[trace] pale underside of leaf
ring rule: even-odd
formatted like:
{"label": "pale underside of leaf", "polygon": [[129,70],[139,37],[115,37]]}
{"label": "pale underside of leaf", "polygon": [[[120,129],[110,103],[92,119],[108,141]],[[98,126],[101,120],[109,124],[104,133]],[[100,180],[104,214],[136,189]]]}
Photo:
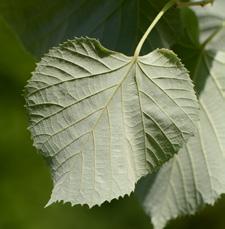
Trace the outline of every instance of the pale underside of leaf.
{"label": "pale underside of leaf", "polygon": [[225,6],[225,1],[223,0],[215,0],[213,6],[209,5],[202,8],[193,8],[197,15],[199,20],[199,24],[201,33],[200,39],[203,43],[209,37],[213,34],[217,33],[216,36],[213,36],[213,40],[207,43],[207,48],[209,48],[219,50],[223,49],[224,52],[225,50],[225,38],[224,40],[225,32],[225,16],[224,12]]}
{"label": "pale underside of leaf", "polygon": [[26,98],[31,124],[29,128],[31,132],[35,147],[41,151],[45,157],[50,157],[54,188],[49,203],[62,200],[73,204],[87,204],[91,207],[132,192],[138,179],[149,172],[151,172],[174,155],[193,134],[198,114],[198,106],[191,81],[186,70],[174,53],[166,49],[156,50],[146,56],[135,58],[126,56],[122,54],[110,51],[104,48],[95,39],[81,38],[67,42],[59,47],[51,50],[40,62],[26,88],[27,92]]}

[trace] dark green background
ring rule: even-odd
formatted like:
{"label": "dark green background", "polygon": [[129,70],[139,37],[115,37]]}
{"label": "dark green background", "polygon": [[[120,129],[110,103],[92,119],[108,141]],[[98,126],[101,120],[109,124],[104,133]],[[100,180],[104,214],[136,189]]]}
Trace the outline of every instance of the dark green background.
{"label": "dark green background", "polygon": [[[95,229],[138,229],[151,228],[150,220],[145,214],[133,196],[103,204],[103,207],[96,207],[90,210],[86,207],[76,206],[71,208],[69,204],[56,204],[48,208],[44,208],[50,195],[52,186],[49,171],[45,162],[32,146],[29,133],[26,129],[27,125],[27,119],[24,107],[24,102],[22,94],[23,87],[35,66],[35,61],[23,48],[15,35],[0,16],[0,229],[86,229],[90,228]],[[225,229],[225,198],[218,202],[214,208],[208,207],[203,210],[195,216],[182,218],[171,222],[167,228],[192,229],[196,228]]]}

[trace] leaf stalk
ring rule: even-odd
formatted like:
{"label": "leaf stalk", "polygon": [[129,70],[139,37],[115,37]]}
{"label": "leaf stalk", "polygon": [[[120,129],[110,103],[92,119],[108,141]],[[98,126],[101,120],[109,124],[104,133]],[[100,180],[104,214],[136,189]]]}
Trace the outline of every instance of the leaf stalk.
{"label": "leaf stalk", "polygon": [[161,18],[172,6],[176,4],[177,7],[182,8],[180,7],[198,6],[202,6],[202,7],[208,4],[213,4],[214,0],[205,0],[194,2],[181,2],[177,0],[169,0],[157,15],[148,28],[142,37],[137,46],[134,53],[134,59],[135,61],[138,57],[141,51],[143,45],[148,36],[153,29]]}
{"label": "leaf stalk", "polygon": [[134,54],[134,58],[137,59],[139,55],[143,45],[148,36],[152,30],[161,18],[165,13],[166,12],[174,5],[177,3],[177,0],[171,0],[165,4],[165,5],[158,14],[148,28],[142,37],[137,46]]}

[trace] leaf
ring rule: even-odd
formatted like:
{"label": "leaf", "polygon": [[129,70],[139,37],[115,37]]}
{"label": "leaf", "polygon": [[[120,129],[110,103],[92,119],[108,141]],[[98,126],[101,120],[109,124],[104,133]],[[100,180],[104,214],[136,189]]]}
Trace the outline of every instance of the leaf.
{"label": "leaf", "polygon": [[[183,52],[188,56],[187,61],[192,64],[191,70],[198,96],[200,107],[200,121],[198,124],[198,130],[195,136],[190,139],[185,147],[172,159],[161,168],[158,173],[148,176],[141,180],[137,187],[137,193],[147,214],[151,217],[153,225],[157,229],[163,228],[169,220],[181,215],[192,214],[207,204],[214,204],[221,194],[225,192],[225,181],[224,177],[225,171],[225,125],[224,121],[225,113],[225,79],[224,75],[225,69],[225,52],[214,49],[208,49],[214,47],[210,44],[219,33],[213,33],[212,39],[206,38],[208,42],[201,46],[193,47],[192,54],[196,55],[196,50],[198,50],[198,56],[191,56],[190,48],[187,49],[189,53]],[[222,45],[221,50],[225,49]]]}
{"label": "leaf", "polygon": [[154,170],[176,153],[193,133],[195,129],[195,121],[198,117],[198,106],[191,81],[186,70],[173,52],[165,49],[158,49],[143,57],[130,57],[108,50],[101,46],[99,42],[93,39],[83,38],[77,38],[51,50],[40,62],[27,86],[26,99],[31,122],[30,129],[34,142],[34,146],[41,151],[44,156],[50,158],[54,185],[53,191],[49,204],[58,200],[68,201],[73,204],[86,204],[90,206],[97,205],[132,192],[135,184],[139,178]]}
{"label": "leaf", "polygon": [[[225,5],[225,1],[221,0],[215,0],[213,7],[210,5],[206,6],[202,8],[194,8],[195,11],[198,17],[201,32],[201,36],[200,37],[202,42],[203,42],[209,37],[216,32],[217,34],[219,31],[224,38],[225,32],[225,16],[224,11]],[[217,47],[219,47],[218,42],[219,40],[219,45],[221,41],[223,43],[222,47],[225,47],[225,44],[224,39],[220,40],[218,35],[213,38],[217,40]],[[216,44],[216,42],[211,42],[207,44],[209,45]]]}
{"label": "leaf", "polygon": [[[68,0],[34,0],[30,1],[22,0],[0,0],[0,12],[15,30],[29,51],[38,57],[47,52],[49,48],[54,46],[68,39],[73,39],[74,36],[88,36],[97,38],[107,47],[125,53],[129,55],[133,54],[136,45],[150,23],[168,0],[106,0],[91,0],[93,1],[79,0],[74,1]],[[169,47],[174,43],[178,36],[180,28],[179,17],[179,10],[174,8],[167,13],[152,32],[151,36],[146,43],[145,49],[145,53],[156,48],[163,47]]]}

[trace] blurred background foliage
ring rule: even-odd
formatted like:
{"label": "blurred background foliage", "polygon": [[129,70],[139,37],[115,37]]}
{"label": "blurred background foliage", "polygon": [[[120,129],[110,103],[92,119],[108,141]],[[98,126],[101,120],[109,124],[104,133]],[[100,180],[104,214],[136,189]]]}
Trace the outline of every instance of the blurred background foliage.
{"label": "blurred background foliage", "polygon": [[[144,213],[133,194],[129,197],[125,197],[124,199],[114,200],[110,203],[106,203],[101,207],[95,207],[90,210],[85,206],[78,206],[72,207],[68,204],[56,204],[48,208],[44,208],[51,192],[52,184],[49,171],[45,162],[32,146],[29,133],[26,129],[27,125],[27,117],[24,107],[23,88],[35,66],[35,59],[29,54],[24,49],[16,35],[0,16],[0,131],[0,229],[86,229],[90,228],[95,229],[140,229],[151,228],[150,220]],[[171,222],[166,228],[190,229],[200,228],[209,229],[225,229],[225,198],[223,197],[214,208],[208,206],[195,216],[184,217]]]}

